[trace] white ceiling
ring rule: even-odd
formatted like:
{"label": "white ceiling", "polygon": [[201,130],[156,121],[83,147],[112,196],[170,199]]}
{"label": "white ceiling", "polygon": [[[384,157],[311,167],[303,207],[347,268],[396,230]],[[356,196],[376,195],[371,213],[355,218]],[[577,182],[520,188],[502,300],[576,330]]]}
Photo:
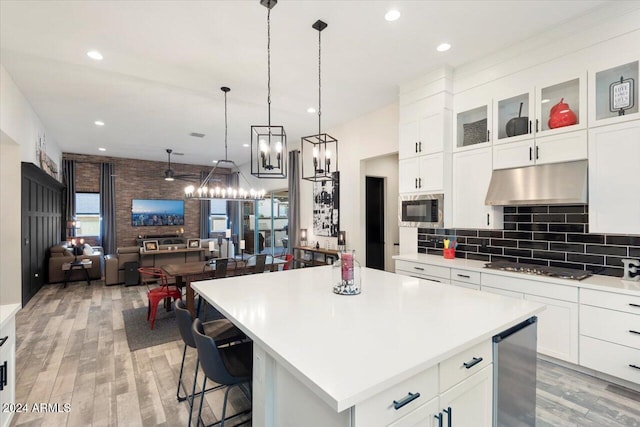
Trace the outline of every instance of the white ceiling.
{"label": "white ceiling", "polygon": [[[224,119],[222,86],[229,86],[229,157],[242,164],[249,160],[249,149],[241,146],[250,139],[250,125],[267,123],[266,9],[257,1],[0,1],[0,60],[63,151],[165,161],[165,147],[186,155],[172,159],[182,163],[206,164],[224,156]],[[602,4],[604,1],[375,1],[281,0],[271,12],[272,54],[272,124],[285,126],[291,146],[301,137],[317,133],[317,116],[306,112],[309,106],[317,106],[317,32],[310,27],[319,18],[329,24],[322,34],[323,94],[323,131],[398,100],[398,85],[445,64],[455,67],[523,40]],[[383,14],[393,6],[403,14],[397,22],[386,22]],[[97,63],[86,56],[87,50],[100,50],[105,59]],[[444,40],[454,45],[450,51],[439,54],[434,48]],[[188,136],[192,131],[207,134],[201,139]],[[94,126],[95,119],[105,121],[105,127]],[[98,153],[97,147],[107,147],[106,153]]]}

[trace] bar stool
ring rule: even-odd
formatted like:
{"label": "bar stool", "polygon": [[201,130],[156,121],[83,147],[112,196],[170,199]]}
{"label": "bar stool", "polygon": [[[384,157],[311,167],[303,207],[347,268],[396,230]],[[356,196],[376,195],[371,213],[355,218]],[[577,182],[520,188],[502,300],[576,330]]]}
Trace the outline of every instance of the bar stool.
{"label": "bar stool", "polygon": [[[191,422],[194,398],[201,393],[223,387],[222,385],[195,393],[195,389],[197,380],[199,365],[199,361],[196,357],[196,363],[192,389],[191,394],[188,394],[182,379],[187,347],[196,348],[195,342],[192,331],[193,318],[181,299],[175,303],[177,321],[180,334],[184,344],[182,360],[180,370],[176,395],[178,401],[181,402],[185,400],[189,400],[189,426]],[[247,337],[226,318],[203,323],[205,334],[215,338],[218,346],[227,345],[233,342],[240,341]],[[180,396],[181,387],[185,396]]]}
{"label": "bar stool", "polygon": [[[220,421],[213,424],[219,424],[223,427],[226,421],[251,412],[251,409],[245,410],[226,418],[226,409],[229,391],[235,386],[245,387],[250,401],[250,384],[252,377],[252,361],[253,353],[252,342],[246,342],[225,347],[219,347],[214,339],[204,334],[204,327],[200,319],[194,319],[192,330],[198,353],[200,365],[205,375],[201,390],[206,390],[206,382],[210,380],[227,387],[224,397],[222,415]],[[197,420],[200,420],[203,405],[204,393],[201,393]]]}
{"label": "bar stool", "polygon": [[[146,285],[148,290],[147,294],[148,298],[148,313],[147,320],[151,322],[150,328],[153,330],[159,302],[167,298],[172,298],[176,301],[182,298],[181,292],[176,286],[169,286],[167,277],[164,273],[162,269],[154,267],[141,267],[137,269],[140,274],[142,282]],[[160,284],[160,286],[155,288],[148,288],[151,283]]]}

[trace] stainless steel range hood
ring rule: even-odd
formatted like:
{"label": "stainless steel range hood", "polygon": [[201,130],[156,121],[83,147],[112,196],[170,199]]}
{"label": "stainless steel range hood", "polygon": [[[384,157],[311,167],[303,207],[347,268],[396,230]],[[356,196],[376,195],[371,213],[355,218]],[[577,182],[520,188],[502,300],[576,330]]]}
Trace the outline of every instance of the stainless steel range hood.
{"label": "stainless steel range hood", "polygon": [[587,160],[576,161],[499,170],[493,171],[485,203],[487,205],[530,205],[553,204],[587,204]]}

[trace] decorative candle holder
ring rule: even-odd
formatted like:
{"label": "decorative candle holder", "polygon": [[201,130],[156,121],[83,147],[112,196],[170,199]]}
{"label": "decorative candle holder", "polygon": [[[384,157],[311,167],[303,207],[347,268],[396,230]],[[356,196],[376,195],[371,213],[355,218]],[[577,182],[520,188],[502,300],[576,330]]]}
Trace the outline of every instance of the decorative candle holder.
{"label": "decorative candle holder", "polygon": [[333,292],[340,295],[357,295],[361,293],[361,267],[359,263],[355,258],[355,250],[346,250],[338,253],[339,259],[333,264],[332,271]]}

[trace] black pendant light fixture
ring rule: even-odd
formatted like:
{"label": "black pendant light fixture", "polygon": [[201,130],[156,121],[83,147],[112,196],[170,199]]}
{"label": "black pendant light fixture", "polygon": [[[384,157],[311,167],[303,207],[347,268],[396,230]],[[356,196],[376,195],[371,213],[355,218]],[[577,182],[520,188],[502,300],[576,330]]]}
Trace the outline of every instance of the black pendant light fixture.
{"label": "black pendant light fixture", "polygon": [[261,0],[260,3],[268,9],[267,16],[267,48],[268,68],[267,91],[268,121],[268,125],[251,125],[251,174],[259,178],[287,178],[287,168],[286,161],[287,157],[286,140],[286,133],[283,126],[271,125],[271,81],[270,66],[271,62],[270,51],[270,13],[272,8],[277,4],[277,0]]}
{"label": "black pendant light fixture", "polygon": [[322,87],[321,80],[321,32],[329,25],[321,20],[317,20],[312,26],[318,33],[318,108],[317,112],[318,118],[318,133],[314,135],[303,137],[301,143],[302,167],[302,179],[316,182],[332,180],[335,172],[338,170],[338,140],[327,134],[322,132],[321,125],[321,91]]}

